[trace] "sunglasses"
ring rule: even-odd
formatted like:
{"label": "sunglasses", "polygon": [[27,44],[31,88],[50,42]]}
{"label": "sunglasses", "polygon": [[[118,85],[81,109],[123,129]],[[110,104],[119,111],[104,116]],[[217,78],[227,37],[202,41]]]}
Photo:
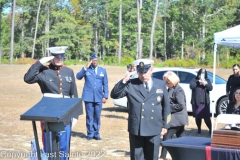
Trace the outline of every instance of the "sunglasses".
{"label": "sunglasses", "polygon": [[166,84],[170,84],[170,82],[169,81],[165,81]]}
{"label": "sunglasses", "polygon": [[240,92],[235,92],[234,94],[236,95],[240,95]]}

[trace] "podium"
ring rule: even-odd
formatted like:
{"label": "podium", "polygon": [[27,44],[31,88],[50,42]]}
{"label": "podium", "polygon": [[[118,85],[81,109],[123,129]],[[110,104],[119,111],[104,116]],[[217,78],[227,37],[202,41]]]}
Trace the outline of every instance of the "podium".
{"label": "podium", "polygon": [[[36,121],[40,121],[44,122],[44,128],[46,132],[48,154],[53,153],[58,153],[59,153],[58,142],[57,138],[56,137],[56,133],[64,130],[64,126],[67,125],[71,124],[71,119],[74,118],[78,118],[79,115],[83,114],[82,102],[82,98],[57,98],[43,97],[39,102],[27,111],[24,114],[20,115],[20,120],[25,120],[32,121],[34,136],[36,144],[38,160],[41,160],[40,150],[38,138],[36,125]],[[53,158],[55,159],[59,159],[59,155],[57,154],[55,155],[57,156]],[[47,158],[50,160],[51,156]],[[52,151],[49,150],[52,148]],[[51,132],[52,134],[49,133]],[[70,146],[69,149],[70,151]]]}

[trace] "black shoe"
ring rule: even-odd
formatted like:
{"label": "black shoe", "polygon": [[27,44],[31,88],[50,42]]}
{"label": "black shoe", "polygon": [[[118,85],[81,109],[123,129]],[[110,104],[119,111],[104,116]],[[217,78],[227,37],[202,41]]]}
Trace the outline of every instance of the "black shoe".
{"label": "black shoe", "polygon": [[87,137],[87,140],[92,140],[94,138],[90,137]]}
{"label": "black shoe", "polygon": [[199,131],[195,134],[201,134],[201,131]]}
{"label": "black shoe", "polygon": [[94,137],[95,140],[103,140],[99,137]]}

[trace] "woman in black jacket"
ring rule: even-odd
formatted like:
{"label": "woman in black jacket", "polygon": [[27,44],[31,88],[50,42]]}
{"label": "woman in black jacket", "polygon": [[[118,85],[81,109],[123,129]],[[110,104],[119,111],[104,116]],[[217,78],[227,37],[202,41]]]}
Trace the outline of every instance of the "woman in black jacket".
{"label": "woman in black jacket", "polygon": [[211,133],[211,129],[210,108],[210,98],[209,93],[213,88],[212,84],[208,77],[206,69],[202,68],[198,71],[198,72],[197,76],[191,80],[190,85],[190,89],[192,89],[192,95],[191,100],[193,115],[194,118],[195,116],[195,120],[198,130],[197,134],[201,134],[201,124],[203,118],[207,126],[209,130],[209,133]]}
{"label": "woman in black jacket", "polygon": [[234,74],[230,75],[227,81],[226,88],[226,95],[228,96],[229,100],[230,103],[232,101],[234,96],[233,94],[235,89],[239,87],[240,87],[240,66],[238,64],[234,64],[232,67],[233,73]]}
{"label": "woman in black jacket", "polygon": [[[163,141],[168,139],[172,139],[174,134],[176,134],[176,137],[182,137],[184,134],[184,126],[187,125],[188,125],[188,115],[186,107],[186,97],[184,91],[180,85],[178,84],[180,80],[179,81],[179,77],[174,73],[175,72],[169,71],[163,75],[163,79],[166,83],[166,85],[168,89],[168,96],[170,104],[171,119],[170,124],[169,122],[170,127],[167,132],[163,137]],[[161,160],[165,160],[166,159],[167,149],[164,147],[162,147],[162,150],[160,158]]]}

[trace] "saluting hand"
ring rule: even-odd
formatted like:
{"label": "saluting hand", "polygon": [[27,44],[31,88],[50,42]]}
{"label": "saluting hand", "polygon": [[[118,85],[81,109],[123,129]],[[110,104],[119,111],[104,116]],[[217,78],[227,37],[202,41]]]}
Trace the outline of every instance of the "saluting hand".
{"label": "saluting hand", "polygon": [[43,64],[55,58],[53,57],[55,56],[51,56],[47,57],[44,57],[39,60],[41,64]]}
{"label": "saluting hand", "polygon": [[92,63],[92,60],[91,60],[86,64],[85,68],[89,68]]}
{"label": "saluting hand", "polygon": [[129,72],[124,78],[123,80],[126,82],[129,80],[132,75],[136,73],[136,71],[132,71],[134,72]]}

